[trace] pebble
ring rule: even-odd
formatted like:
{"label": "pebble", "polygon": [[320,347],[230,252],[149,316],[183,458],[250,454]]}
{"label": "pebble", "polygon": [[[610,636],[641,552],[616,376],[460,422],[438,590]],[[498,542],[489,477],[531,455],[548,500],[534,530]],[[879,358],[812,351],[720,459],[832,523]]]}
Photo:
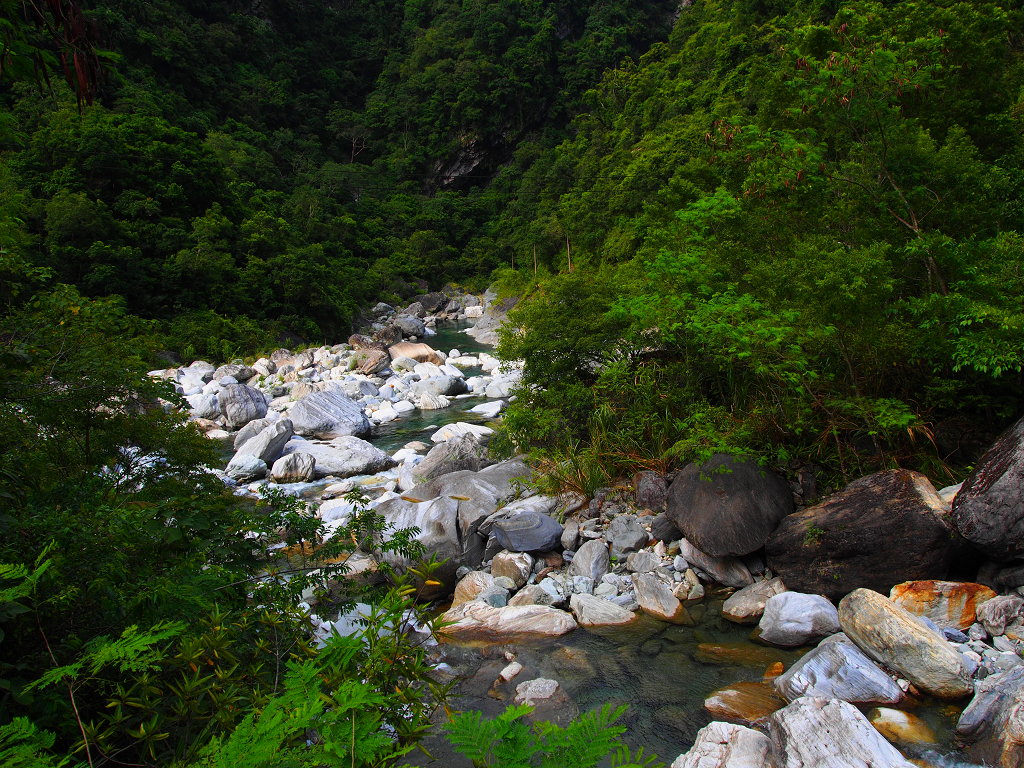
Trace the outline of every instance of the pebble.
{"label": "pebble", "polygon": [[503,669],[500,674],[500,678],[507,683],[517,676],[523,670],[523,665],[517,662],[512,662]]}

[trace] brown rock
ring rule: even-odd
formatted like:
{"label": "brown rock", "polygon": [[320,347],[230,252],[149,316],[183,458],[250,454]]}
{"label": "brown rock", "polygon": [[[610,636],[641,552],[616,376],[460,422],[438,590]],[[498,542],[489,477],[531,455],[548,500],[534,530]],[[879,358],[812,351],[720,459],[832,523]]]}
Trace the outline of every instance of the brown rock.
{"label": "brown rock", "polygon": [[768,719],[773,713],[786,706],[787,702],[779,696],[771,685],[761,682],[739,682],[715,691],[705,699],[704,707],[713,718],[748,726],[765,726]]}
{"label": "brown rock", "polygon": [[355,350],[360,350],[377,349],[382,351],[386,351],[386,346],[372,337],[361,334],[352,334],[348,340],[348,344]]}
{"label": "brown rock", "polygon": [[402,357],[408,357],[418,362],[426,362],[438,365],[444,364],[444,360],[439,356],[435,350],[428,345],[423,343],[401,342],[388,347],[388,352],[392,360]]}
{"label": "brown rock", "polygon": [[901,469],[881,472],[852,482],[842,491],[814,507],[789,515],[766,542],[767,565],[783,579],[789,590],[824,595],[835,601],[860,586],[886,593],[897,583],[945,575],[951,560],[955,536],[948,521],[944,504],[927,478],[920,473]]}
{"label": "brown rock", "polygon": [[892,601],[914,615],[928,617],[940,627],[967,630],[977,619],[977,607],[996,596],[996,592],[982,584],[926,580],[906,582],[893,586],[889,596]]}
{"label": "brown rock", "polygon": [[353,356],[357,363],[359,372],[368,375],[378,372],[386,368],[390,365],[391,359],[385,351],[378,349],[363,349],[355,352]]}

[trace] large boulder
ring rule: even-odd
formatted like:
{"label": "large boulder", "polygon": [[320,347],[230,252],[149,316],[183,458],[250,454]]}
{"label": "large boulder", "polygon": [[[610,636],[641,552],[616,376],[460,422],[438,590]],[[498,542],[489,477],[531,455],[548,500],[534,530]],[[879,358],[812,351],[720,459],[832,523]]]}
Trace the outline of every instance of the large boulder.
{"label": "large boulder", "polygon": [[531,574],[534,561],[532,556],[525,552],[516,552],[502,551],[493,557],[491,568],[491,573],[495,578],[504,576],[511,579],[516,589],[523,587]]}
{"label": "large boulder", "polygon": [[824,597],[796,592],[783,592],[769,598],[766,602],[763,615],[759,623],[760,639],[765,642],[786,647],[796,647],[840,631],[840,625],[837,611],[834,605]]}
{"label": "large boulder", "polygon": [[388,353],[382,349],[362,349],[354,352],[351,359],[355,361],[356,369],[360,374],[371,375],[380,372],[386,369],[390,366],[391,360]]}
{"label": "large boulder", "polygon": [[459,581],[454,591],[451,608],[455,608],[465,602],[476,599],[480,594],[494,586],[494,578],[492,574],[481,571],[471,571]]}
{"label": "large boulder", "polygon": [[253,420],[240,429],[234,436],[233,445],[235,451],[238,451],[244,443],[257,435],[268,426],[274,423],[274,419],[262,418]]}
{"label": "large boulder", "polygon": [[555,637],[571,632],[578,626],[570,613],[549,606],[539,605],[529,605],[494,607],[482,601],[471,600],[451,609],[443,615],[443,621],[452,623],[442,629],[441,633],[454,639],[493,638],[503,638],[519,636],[532,636]]}
{"label": "large boulder", "polygon": [[557,521],[545,514],[537,512],[526,511],[508,518],[498,520],[494,526],[493,533],[498,542],[504,549],[514,552],[546,551],[554,549],[560,542],[562,527]]}
{"label": "large boulder", "polygon": [[669,518],[688,540],[704,553],[715,557],[745,555],[760,549],[781,520],[794,509],[792,493],[785,481],[752,459],[743,460],[726,454],[717,454],[702,465],[690,464],[679,473],[669,488],[666,508]]}
{"label": "large boulder", "polygon": [[653,471],[642,471],[635,475],[633,481],[636,505],[641,509],[648,509],[659,512],[665,509],[668,489],[667,482],[663,476]]}
{"label": "large boulder", "polygon": [[851,704],[835,699],[801,697],[771,717],[772,762],[775,768],[885,768],[913,768],[913,764],[906,760],[870,723],[864,715]]}
{"label": "large boulder", "polygon": [[192,394],[185,398],[189,405],[192,416],[197,419],[213,420],[222,414],[219,401],[217,394],[213,393],[206,394],[202,393]]}
{"label": "large boulder", "polygon": [[767,600],[787,590],[781,578],[773,579],[754,583],[737,591],[726,600],[722,608],[722,617],[737,624],[757,624],[763,614]]}
{"label": "large boulder", "polygon": [[840,635],[841,640],[825,641],[802,657],[780,676],[775,679],[775,684],[780,693],[789,700],[794,700],[802,696],[833,698],[856,704],[896,704],[903,699],[903,690],[852,642]]}
{"label": "large boulder", "polygon": [[407,314],[398,316],[392,321],[394,325],[400,329],[405,336],[411,336],[422,337],[425,333],[425,324],[418,318]]}
{"label": "large boulder", "polygon": [[867,589],[857,589],[842,599],[839,609],[839,619],[843,631],[866,655],[890,669],[898,672],[920,689],[939,698],[952,699],[963,697],[973,690],[971,679],[962,662],[961,655],[938,633],[881,594]]}
{"label": "large boulder", "polygon": [[434,349],[425,343],[401,342],[392,345],[387,349],[392,360],[396,361],[400,358],[408,358],[418,363],[431,363],[437,365],[442,365],[445,361]]}
{"label": "large boulder", "polygon": [[650,532],[652,538],[668,543],[682,539],[683,535],[670,519],[666,513],[662,512],[652,518]]}
{"label": "large boulder", "polygon": [[238,482],[248,482],[264,477],[268,470],[266,463],[257,456],[246,454],[236,454],[228,463],[225,469],[225,475]]}
{"label": "large boulder", "polygon": [[286,418],[271,423],[262,430],[254,437],[248,440],[237,450],[236,455],[250,455],[258,457],[268,465],[272,465],[283,453],[287,444],[292,437],[292,422]]}
{"label": "large boulder", "polygon": [[[445,496],[417,504],[401,498],[393,498],[377,505],[376,510],[393,529],[418,528],[419,532],[413,537],[424,545],[427,557],[433,554],[443,563],[433,574],[433,579],[441,585],[424,591],[424,597],[428,598],[451,592],[457,584],[456,572],[463,564],[473,568],[480,563],[466,563],[458,529],[458,502]],[[413,564],[400,555],[388,553],[385,557],[391,564],[400,567],[407,567]]]}
{"label": "large boulder", "polygon": [[1020,706],[1024,698],[1024,667],[1018,667],[976,682],[974,698],[962,713],[957,726],[957,735],[966,745],[966,754],[974,761],[1003,768],[1021,768],[1024,764],[1024,707]]}
{"label": "large boulder", "polygon": [[218,400],[228,426],[234,428],[242,427],[255,419],[261,419],[267,415],[267,402],[262,392],[242,384],[233,384],[222,388],[218,394]]}
{"label": "large boulder", "polygon": [[589,594],[576,593],[570,596],[570,607],[579,625],[584,627],[595,626],[620,625],[632,622],[636,617],[634,613],[604,598],[594,596]]}
{"label": "large boulder", "polygon": [[952,507],[952,519],[960,534],[988,556],[997,560],[1008,560],[1024,553],[1024,418],[1002,435],[983,457],[955,497]]}
{"label": "large boulder", "polygon": [[713,722],[700,730],[693,745],[688,752],[678,756],[670,768],[766,768],[771,745],[768,737],[756,730],[735,724],[722,722]]}
{"label": "large boulder", "polygon": [[946,576],[951,561],[955,538],[946,516],[946,506],[926,477],[918,472],[899,469],[885,471],[856,480],[821,504],[788,516],[766,542],[767,565],[793,590],[823,594],[835,601],[859,586],[886,593],[899,582]]}
{"label": "large boulder", "polygon": [[466,386],[462,379],[447,374],[443,374],[412,383],[410,390],[414,396],[418,398],[426,394],[436,395],[445,397],[459,394],[465,391]]}
{"label": "large boulder", "polygon": [[895,585],[890,592],[890,599],[915,616],[924,616],[941,628],[950,628],[964,631],[976,622],[978,607],[997,596],[993,590],[981,584],[928,580],[907,582]]}
{"label": "large boulder", "polygon": [[329,439],[350,435],[363,436],[370,433],[370,424],[361,406],[336,387],[324,391],[313,393],[301,399],[291,407],[289,414],[297,434]]}
{"label": "large boulder", "polygon": [[302,453],[313,456],[316,460],[316,475],[321,478],[330,474],[340,478],[377,473],[396,466],[397,462],[389,455],[362,439],[352,436],[344,436],[333,439],[327,444],[296,440],[289,443],[285,450],[285,454]]}
{"label": "large boulder", "polygon": [[449,299],[444,293],[438,292],[433,292],[414,297],[413,301],[418,303],[428,312],[434,312],[448,304]]}
{"label": "large boulder", "polygon": [[450,439],[433,447],[419,464],[412,469],[412,474],[421,481],[426,481],[456,472],[463,471],[477,472],[490,464],[486,449],[472,437],[467,435],[463,437]]}
{"label": "large boulder", "polygon": [[303,453],[293,453],[281,457],[274,462],[271,471],[271,476],[275,483],[285,484],[311,481],[315,475],[316,460],[313,456]]}

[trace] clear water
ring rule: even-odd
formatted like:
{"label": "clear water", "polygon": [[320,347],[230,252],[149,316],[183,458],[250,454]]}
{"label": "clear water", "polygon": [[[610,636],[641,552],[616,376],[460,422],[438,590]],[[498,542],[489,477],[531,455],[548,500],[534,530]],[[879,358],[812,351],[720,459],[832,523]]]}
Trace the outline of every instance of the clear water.
{"label": "clear water", "polygon": [[[450,408],[431,411],[416,410],[394,421],[375,426],[369,441],[385,452],[392,453],[409,442],[418,440],[430,444],[429,438],[433,428],[460,421],[477,424],[488,424],[487,420],[478,414],[468,413],[468,409],[486,401],[486,398],[474,396],[455,400]],[[492,347],[479,343],[461,331],[472,326],[471,321],[446,321],[438,324],[436,336],[423,339],[431,347],[446,354],[456,348],[464,355],[474,355],[480,352],[494,352]],[[462,369],[467,378],[482,374],[479,368]]]}
{"label": "clear water", "polygon": [[[556,639],[499,643],[443,643],[441,653],[460,678],[451,707],[460,711],[479,711],[486,717],[495,717],[512,703],[517,683],[539,677],[557,680],[567,697],[546,711],[538,707],[538,716],[564,724],[574,716],[609,703],[629,708],[619,723],[627,727],[624,739],[634,749],[642,747],[668,764],[691,747],[698,731],[712,720],[702,705],[713,691],[736,682],[763,680],[768,667],[776,661],[788,668],[809,648],[786,650],[757,645],[750,640],[751,628],[735,625],[720,617],[722,599],[712,596],[692,610],[698,626],[688,627],[671,625],[643,616],[627,627],[580,629]],[[927,764],[944,767],[969,766],[953,750],[952,735],[963,704],[953,705],[928,699],[900,705],[925,720],[940,742],[906,752],[909,758],[923,758]],[[424,743],[433,760],[417,752],[409,756],[405,765],[473,768],[470,763],[454,753],[442,736],[433,736]],[[495,683],[507,662],[503,653],[511,651],[525,668],[511,683]]]}

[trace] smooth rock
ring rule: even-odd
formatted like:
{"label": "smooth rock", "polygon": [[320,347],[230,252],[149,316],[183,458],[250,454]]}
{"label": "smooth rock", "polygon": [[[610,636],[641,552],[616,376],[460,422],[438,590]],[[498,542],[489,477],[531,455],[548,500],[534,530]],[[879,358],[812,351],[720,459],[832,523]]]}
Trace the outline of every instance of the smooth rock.
{"label": "smooth rock", "polygon": [[229,427],[238,428],[243,426],[253,420],[265,417],[267,413],[267,402],[262,392],[242,384],[232,384],[221,389],[217,396],[221,410]]}
{"label": "smooth rock", "polygon": [[[419,532],[413,538],[423,544],[427,555],[436,554],[438,560],[444,561],[432,576],[441,586],[424,590],[424,597],[428,598],[450,591],[456,584],[455,572],[464,564],[474,568],[478,563],[465,562],[458,529],[458,502],[447,497],[439,498],[415,504],[400,498],[393,498],[376,505],[376,511],[394,529],[417,528]],[[387,553],[384,560],[397,567],[408,568],[412,563],[395,553]]]}
{"label": "smooth rock", "polygon": [[835,699],[801,697],[771,716],[771,757],[775,768],[913,768],[913,764],[908,761],[881,735],[874,729],[864,715],[851,704]]}
{"label": "smooth rock", "polygon": [[461,604],[445,613],[443,617],[444,621],[453,623],[441,630],[442,634],[453,638],[494,637],[505,637],[517,635],[535,635],[551,637],[563,635],[575,629],[577,625],[571,614],[553,607],[540,605],[510,606],[496,608],[479,601],[473,600]]}
{"label": "smooth rock", "polygon": [[274,482],[281,484],[308,482],[314,478],[316,461],[314,457],[304,453],[293,453],[286,456],[282,456],[275,461],[271,469],[271,476]]}
{"label": "smooth rock", "polygon": [[760,639],[768,643],[785,647],[796,647],[840,631],[840,624],[837,609],[830,601],[819,595],[812,595],[796,592],[784,592],[769,598],[766,602],[763,615],[759,623]]}
{"label": "smooth rock", "polygon": [[746,555],[761,548],[783,518],[793,511],[793,496],[788,484],[770,470],[761,466],[753,459],[744,460],[727,454],[716,454],[702,465],[688,464],[677,476],[668,491],[666,511],[670,519],[691,543],[706,554],[717,557]]}
{"label": "smooth rock", "polygon": [[424,343],[402,342],[388,347],[388,351],[392,361],[396,362],[401,358],[407,358],[414,361],[414,365],[417,363],[431,363],[436,365],[440,365],[444,362],[441,357],[433,348]]}
{"label": "smooth rock", "polygon": [[745,565],[735,557],[713,557],[704,553],[696,548],[687,539],[681,539],[680,544],[680,556],[689,564],[701,570],[716,582],[721,584],[739,589],[754,584],[753,579]]}
{"label": "smooth rock", "polygon": [[412,473],[422,480],[428,480],[455,472],[467,470],[477,472],[489,465],[486,449],[470,436],[463,437],[451,439],[432,448],[421,462],[413,468]]}
{"label": "smooth rock", "polygon": [[630,623],[636,618],[634,613],[625,609],[606,599],[588,594],[575,593],[570,596],[570,607],[579,625],[584,627],[593,626],[619,625]]}
{"label": "smooth rock", "polygon": [[877,592],[865,589],[856,589],[840,602],[839,617],[843,632],[869,657],[902,675],[919,689],[940,698],[951,699],[962,697],[972,692],[973,687],[960,656],[939,633],[935,632],[905,610]]}
{"label": "smooth rock", "polygon": [[879,707],[871,710],[867,715],[869,721],[875,729],[893,744],[935,744],[937,740],[935,735],[924,721],[914,714],[886,707]]}
{"label": "smooth rock", "polygon": [[671,763],[671,768],[767,768],[767,761],[771,746],[769,739],[758,731],[735,724],[722,722],[713,722],[698,731],[695,742],[688,752],[679,756]]}
{"label": "smooth rock", "polygon": [[977,608],[997,595],[991,588],[980,584],[944,581],[913,581],[895,585],[890,592],[890,599],[914,615],[927,617],[940,627],[961,630],[967,630],[977,619]]}
{"label": "smooth rock", "polygon": [[439,410],[447,408],[451,405],[451,401],[445,396],[428,391],[420,393],[416,406],[422,410]]}
{"label": "smooth rock", "polygon": [[572,560],[566,573],[566,577],[570,579],[579,576],[590,578],[594,583],[600,583],[602,579],[608,572],[610,565],[610,558],[607,544],[602,539],[594,539],[583,544],[576,553]]}
{"label": "smooth rock", "polygon": [[552,605],[560,600],[550,592],[538,584],[533,584],[523,588],[507,603],[511,606],[526,605]]}
{"label": "smooth rock", "polygon": [[576,551],[579,540],[579,521],[575,518],[571,518],[564,523],[563,532],[560,542],[564,550]]}
{"label": "smooth rock", "polygon": [[650,538],[648,532],[644,529],[636,515],[623,514],[615,517],[608,525],[604,533],[604,537],[610,544],[612,557],[619,558],[627,554],[638,550],[646,546]]}
{"label": "smooth rock", "polygon": [[673,594],[670,588],[656,576],[645,573],[633,573],[632,578],[637,600],[643,612],[655,618],[672,623],[692,626],[694,623],[687,610]]}
{"label": "smooth rock", "polygon": [[503,668],[499,675],[500,679],[506,682],[509,682],[517,676],[523,669],[523,665],[518,662],[513,662]]}
{"label": "smooth rock", "polygon": [[794,700],[802,696],[838,699],[856,704],[898,704],[904,697],[902,689],[852,642],[843,636],[843,640],[835,642],[824,641],[796,662],[775,680],[776,687],[785,698]]}
{"label": "smooth rock", "polygon": [[268,465],[272,465],[275,461],[281,457],[289,441],[292,437],[292,422],[286,418],[271,423],[262,430],[254,437],[244,442],[241,447],[237,450],[236,455],[251,455],[259,458]]}
{"label": "smooth rock", "polygon": [[988,556],[997,560],[1008,560],[1024,553],[1024,418],[1002,435],[985,454],[957,493],[952,505],[952,519],[960,534]]}
{"label": "smooth rock", "polygon": [[835,601],[859,586],[887,594],[894,585],[902,582],[946,576],[951,562],[955,538],[947,518],[945,505],[925,476],[917,472],[901,469],[880,472],[855,481],[817,506],[798,511],[785,518],[765,544],[768,565],[776,575],[781,576],[789,589],[824,595]]}
{"label": "smooth rock", "polygon": [[248,482],[265,477],[267,473],[267,464],[256,456],[245,454],[239,454],[232,458],[225,469],[225,475],[241,483]]}
{"label": "smooth rock", "polygon": [[554,549],[560,542],[562,527],[557,521],[547,515],[534,512],[523,512],[512,517],[500,520],[494,526],[494,534],[501,546],[509,551],[520,552],[542,551]]}
{"label": "smooth rock", "polygon": [[787,702],[779,696],[770,684],[763,682],[738,682],[714,691],[704,700],[704,707],[712,718],[748,726],[766,727],[769,716],[786,706]]}
{"label": "smooth rock", "polygon": [[487,427],[463,422],[457,422],[445,425],[436,430],[431,436],[432,443],[439,443],[468,435],[478,442],[483,443],[493,435],[493,430]]}
{"label": "smooth rock", "polygon": [[770,598],[787,590],[781,578],[775,578],[767,581],[756,582],[738,591],[729,597],[725,602],[722,609],[722,617],[737,624],[757,624],[764,612],[765,604]]}
{"label": "smooth rock", "polygon": [[257,435],[268,426],[275,422],[271,419],[264,418],[260,419],[255,419],[247,424],[234,434],[233,446],[236,452],[240,449],[243,444]]}
{"label": "smooth rock", "polygon": [[296,434],[313,436],[325,439],[347,436],[360,436],[370,434],[370,424],[361,406],[339,389],[330,389],[308,395],[294,404],[289,412]]}

